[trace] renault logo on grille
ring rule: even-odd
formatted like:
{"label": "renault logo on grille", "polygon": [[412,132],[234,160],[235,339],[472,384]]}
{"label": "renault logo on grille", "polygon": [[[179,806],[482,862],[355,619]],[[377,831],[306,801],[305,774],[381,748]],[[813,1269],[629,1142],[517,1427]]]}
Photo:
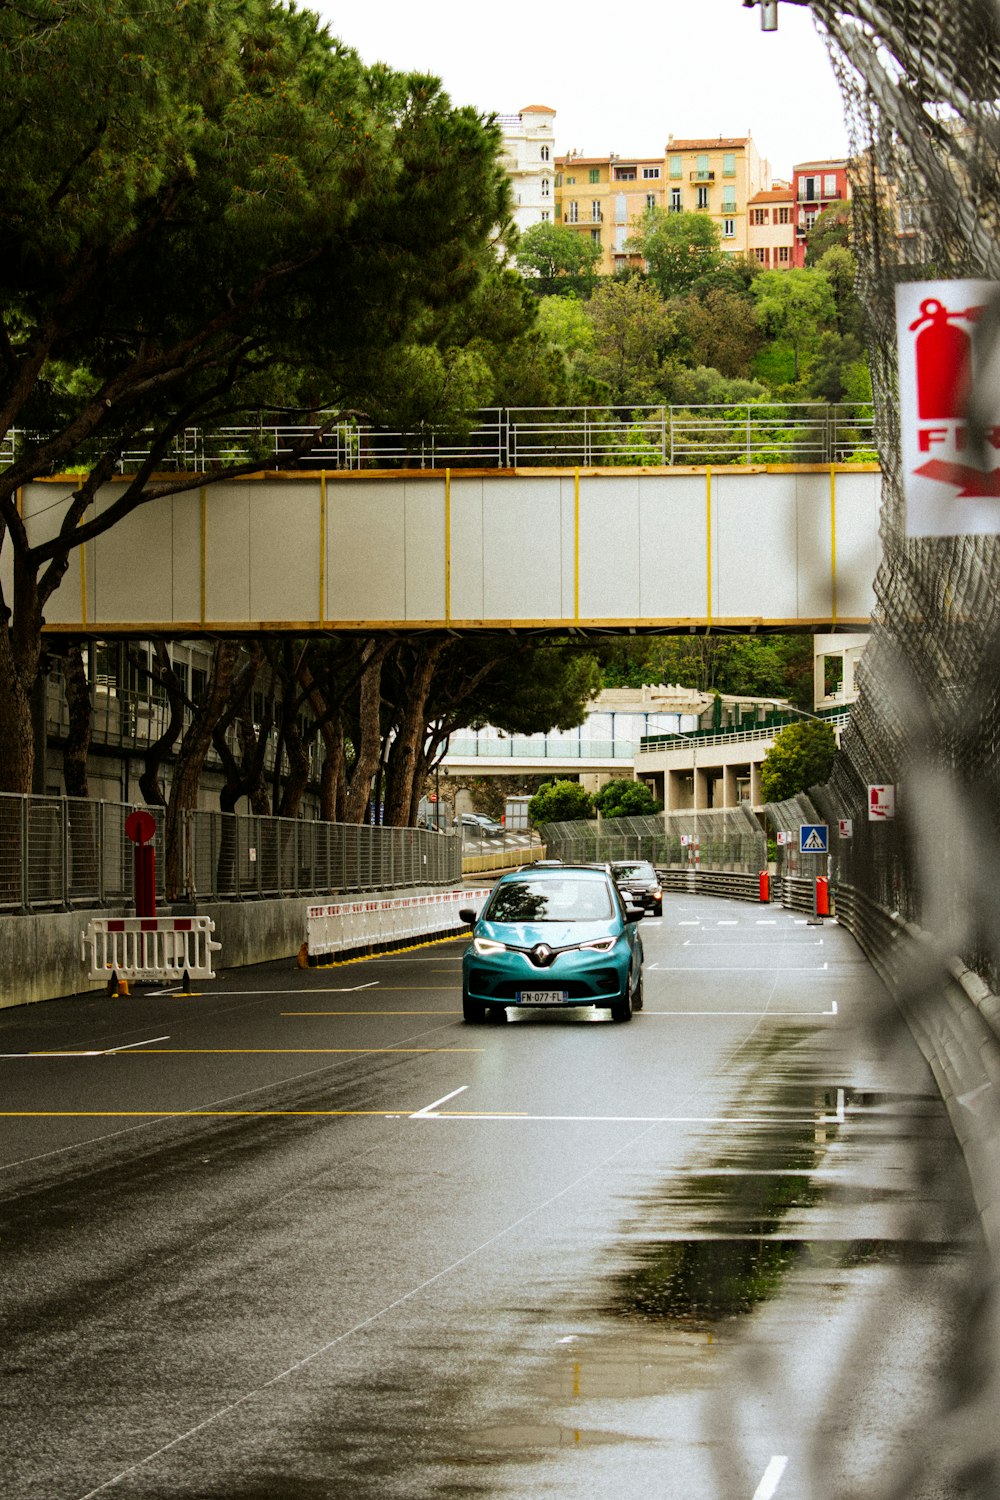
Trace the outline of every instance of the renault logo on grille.
{"label": "renault logo on grille", "polygon": [[536,966],[543,967],[548,966],[553,960],[555,955],[551,949],[545,943],[538,943],[531,951],[531,955],[532,960]]}

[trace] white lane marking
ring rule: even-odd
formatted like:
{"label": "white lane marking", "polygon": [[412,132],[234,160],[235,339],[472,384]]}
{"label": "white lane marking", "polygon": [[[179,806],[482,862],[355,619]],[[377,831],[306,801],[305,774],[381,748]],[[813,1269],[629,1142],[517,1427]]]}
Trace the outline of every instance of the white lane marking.
{"label": "white lane marking", "polygon": [[701,926],[700,920],[686,920],[678,922],[677,926]]}
{"label": "white lane marking", "polygon": [[124,1045],[108,1049],[105,1055],[110,1055],[132,1049],[154,1044],[154,1043],[169,1040],[170,1036],[162,1036]]}
{"label": "white lane marking", "polygon": [[776,1455],[770,1461],[761,1480],[753,1496],[753,1500],[771,1500],[778,1488],[788,1462],[788,1456]]}
{"label": "white lane marking", "polygon": [[837,1088],[837,1095],[836,1118],[839,1123],[844,1123],[845,1119],[845,1092],[843,1088]]}
{"label": "white lane marking", "polygon": [[738,920],[732,919],[721,919],[717,921],[717,926],[738,926],[739,924]]}
{"label": "white lane marking", "polygon": [[103,1057],[162,1041],[169,1040],[169,1036],[162,1036],[113,1048],[66,1051],[40,1051],[0,1054],[0,1058],[8,1059],[82,1058]]}
{"label": "white lane marking", "polygon": [[774,973],[779,976],[790,973],[804,972],[819,974],[829,969],[828,962],[820,965],[802,966],[793,966],[772,970],[768,968],[749,968],[744,965],[715,965],[681,966],[664,965],[663,970],[671,972],[690,972],[699,973],[734,972],[749,974]]}
{"label": "white lane marking", "polygon": [[793,1124],[812,1125],[818,1120],[831,1124],[836,1117],[829,1115],[796,1115],[779,1111],[772,1114],[753,1117],[711,1116],[629,1116],[514,1113],[498,1111],[450,1111],[431,1113],[421,1111],[407,1117],[411,1120],[424,1119],[443,1122],[498,1121],[515,1124],[528,1123],[610,1123],[659,1125],[668,1124],[685,1124],[747,1126],[773,1125],[777,1122]]}
{"label": "white lane marking", "polygon": [[756,919],[756,925],[777,925],[777,919]]}
{"label": "white lane marking", "polygon": [[[734,945],[718,940],[696,940],[686,939],[682,946],[708,946],[724,948],[728,951],[733,951]],[[739,948],[750,946],[761,946],[775,952],[775,945],[766,940],[755,940],[747,938],[740,941]],[[806,939],[794,945],[795,951],[808,946],[822,946],[824,940]],[[786,951],[792,946],[789,941],[785,946]]]}
{"label": "white lane marking", "polygon": [[148,991],[144,992],[144,997],[147,998],[171,996],[180,992],[182,986],[179,985],[169,988]]}
{"label": "white lane marking", "polygon": [[836,1002],[833,1002],[833,1008],[825,1011],[778,1012],[771,1009],[758,1011],[754,1010],[690,1010],[660,1011],[643,1008],[642,1016],[679,1017],[760,1017],[765,1016],[772,1017],[806,1019],[813,1017],[833,1016],[837,1014]]}
{"label": "white lane marking", "polygon": [[422,1109],[409,1116],[410,1119],[433,1118],[437,1117],[435,1113],[441,1105],[456,1097],[463,1092],[467,1090],[469,1086],[465,1085],[456,1089]]}

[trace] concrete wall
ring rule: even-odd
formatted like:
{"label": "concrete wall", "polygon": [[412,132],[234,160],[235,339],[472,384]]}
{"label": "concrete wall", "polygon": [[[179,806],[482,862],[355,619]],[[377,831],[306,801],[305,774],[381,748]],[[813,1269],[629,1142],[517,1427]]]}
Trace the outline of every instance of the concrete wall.
{"label": "concrete wall", "polygon": [[[80,939],[91,917],[126,915],[124,911],[100,910],[34,914],[29,916],[0,916],[0,1008],[102,990],[103,982],[90,980],[81,956]],[[293,963],[306,936],[306,910],[315,898],[300,897],[273,900],[198,904],[198,915],[211,917],[217,926],[213,937],[222,944],[215,972],[266,962],[284,960]],[[415,895],[416,891],[396,890],[386,893],[393,896]]]}

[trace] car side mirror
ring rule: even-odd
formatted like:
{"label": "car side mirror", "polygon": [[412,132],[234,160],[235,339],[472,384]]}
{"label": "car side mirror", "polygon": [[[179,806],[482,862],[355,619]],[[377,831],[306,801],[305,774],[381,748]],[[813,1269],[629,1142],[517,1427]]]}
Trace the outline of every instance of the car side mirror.
{"label": "car side mirror", "polygon": [[478,919],[478,914],[474,909],[466,907],[459,910],[459,917],[462,922],[469,925],[474,925]]}
{"label": "car side mirror", "polygon": [[626,902],[626,913],[628,921],[639,921],[645,916],[645,908],[641,906],[636,906]]}

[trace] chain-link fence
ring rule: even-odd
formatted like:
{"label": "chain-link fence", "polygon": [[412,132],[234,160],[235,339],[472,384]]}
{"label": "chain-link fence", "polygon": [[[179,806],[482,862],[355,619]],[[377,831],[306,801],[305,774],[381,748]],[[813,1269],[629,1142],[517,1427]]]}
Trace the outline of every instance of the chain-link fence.
{"label": "chain-link fence", "polygon": [[755,875],[767,866],[766,840],[759,824],[747,807],[741,808],[677,812],[624,818],[546,823],[541,834],[549,857],[571,862],[594,862],[636,859],[648,860],[660,869],[688,869],[696,863],[708,870]]}
{"label": "chain-link fence", "polygon": [[[451,883],[461,878],[462,846],[460,836],[407,828],[393,828],[193,811],[183,820],[181,896],[186,900],[244,899],[312,895]],[[0,794],[0,911],[15,912],[89,906],[116,906],[133,902],[133,846],[124,832],[130,805],[57,797],[22,797]],[[163,901],[163,815],[160,809],[149,809],[156,822],[157,898]]]}

